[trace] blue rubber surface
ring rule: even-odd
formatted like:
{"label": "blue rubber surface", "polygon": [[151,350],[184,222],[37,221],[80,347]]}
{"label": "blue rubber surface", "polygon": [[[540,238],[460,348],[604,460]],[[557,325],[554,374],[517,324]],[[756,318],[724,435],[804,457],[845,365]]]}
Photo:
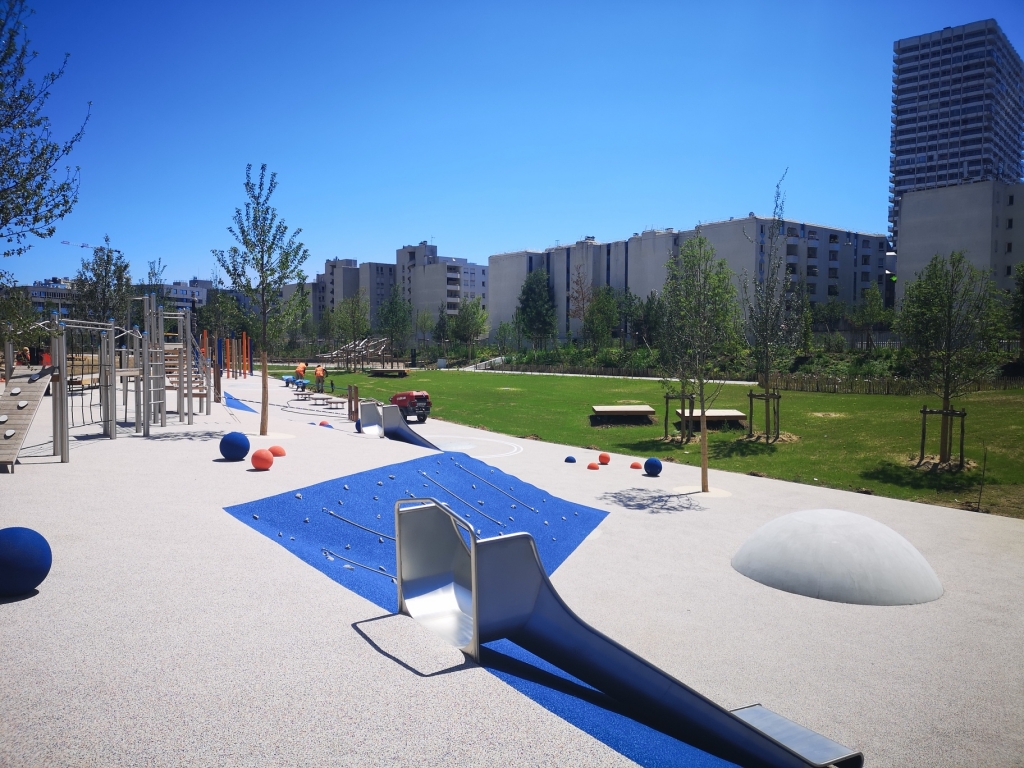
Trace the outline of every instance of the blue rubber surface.
{"label": "blue rubber surface", "polygon": [[[395,566],[394,519],[394,503],[402,498],[431,497],[443,502],[486,537],[523,531],[533,534],[545,570],[550,576],[605,517],[605,512],[557,498],[507,473],[460,453],[443,453],[332,480],[225,509],[228,513],[272,539],[327,576],[389,612],[397,612],[397,588],[393,580]],[[725,766],[725,762],[623,715],[609,698],[508,641],[489,643],[483,659],[485,668],[532,700],[643,766]],[[332,516],[328,511],[354,522],[363,529]]]}
{"label": "blue rubber surface", "polygon": [[232,396],[228,393],[224,391],[224,404],[230,408],[256,413],[255,410],[236,398]]}

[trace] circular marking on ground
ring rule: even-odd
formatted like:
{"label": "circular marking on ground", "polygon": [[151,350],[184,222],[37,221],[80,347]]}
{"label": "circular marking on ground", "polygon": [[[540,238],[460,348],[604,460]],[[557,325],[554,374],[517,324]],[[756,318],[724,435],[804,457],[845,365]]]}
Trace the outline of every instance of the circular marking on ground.
{"label": "circular marking on ground", "polygon": [[720,498],[732,496],[732,493],[723,489],[710,487],[708,493],[702,493],[700,485],[688,485],[686,486],[679,486],[672,489],[674,493],[689,495],[699,495],[706,498]]}
{"label": "circular marking on ground", "polygon": [[[522,446],[516,444],[495,439],[448,435],[424,435],[440,449],[444,451],[465,453],[475,458],[482,459],[496,458],[510,456],[522,452]],[[508,451],[487,453],[488,450],[495,451],[498,446],[508,447]]]}

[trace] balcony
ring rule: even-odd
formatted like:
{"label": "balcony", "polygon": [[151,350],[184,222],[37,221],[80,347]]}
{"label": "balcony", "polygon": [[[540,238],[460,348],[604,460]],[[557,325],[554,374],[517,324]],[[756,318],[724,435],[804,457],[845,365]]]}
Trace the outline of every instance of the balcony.
{"label": "balcony", "polygon": [[814,238],[808,238],[807,243],[808,247],[818,247],[819,245],[819,241],[816,237]]}
{"label": "balcony", "polygon": [[795,245],[799,244],[800,238],[796,236],[787,235],[786,242],[787,245]]}

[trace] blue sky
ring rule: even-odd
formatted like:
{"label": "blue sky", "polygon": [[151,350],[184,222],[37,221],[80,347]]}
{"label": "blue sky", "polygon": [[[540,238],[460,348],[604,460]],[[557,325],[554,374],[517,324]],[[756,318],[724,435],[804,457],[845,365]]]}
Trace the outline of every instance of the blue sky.
{"label": "blue sky", "polygon": [[59,135],[69,134],[92,101],[92,120],[71,161],[81,167],[80,201],[51,240],[37,242],[28,255],[0,261],[22,283],[53,275],[73,275],[84,252],[59,241],[99,243],[105,234],[130,258],[136,278],[144,275],[147,260],[163,257],[169,278],[208,277],[213,266],[210,249],[232,244],[226,228],[243,195],[244,165],[266,163],[279,177],[276,207],[290,225],[302,227],[312,275],[327,258],[391,261],[398,246],[432,239],[441,254],[485,262],[490,254],[527,247],[541,248],[591,235],[611,241],[648,227],[676,227],[770,210],[773,186],[785,168],[789,217],[865,231],[886,231],[891,51],[895,39],[994,16],[1020,52],[1024,52],[1024,2],[958,2],[656,3],[191,2],[163,3],[68,1],[39,3],[28,30],[42,66],[56,66],[64,52],[72,54],[66,75],[56,86],[47,110]]}

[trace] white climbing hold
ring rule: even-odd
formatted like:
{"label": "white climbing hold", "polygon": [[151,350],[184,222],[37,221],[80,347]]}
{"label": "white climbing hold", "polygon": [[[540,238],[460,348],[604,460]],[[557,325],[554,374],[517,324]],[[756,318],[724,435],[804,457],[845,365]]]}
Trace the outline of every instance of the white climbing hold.
{"label": "white climbing hold", "polygon": [[23,409],[24,408],[28,405],[28,401],[19,401],[17,405],[18,410],[19,409]]}
{"label": "white climbing hold", "polygon": [[512,504],[511,507],[512,509],[516,509],[517,508],[515,504]]}
{"label": "white climbing hold", "polygon": [[386,569],[383,565],[379,566],[379,570],[387,572],[386,571]]}
{"label": "white climbing hold", "polygon": [[473,489],[476,489],[476,485],[474,483],[472,486]]}
{"label": "white climbing hold", "polygon": [[393,475],[389,475],[388,478],[394,480],[395,478],[395,476]]}
{"label": "white climbing hold", "polygon": [[377,519],[381,519],[381,515],[379,514],[376,515]]}
{"label": "white climbing hold", "polygon": [[0,424],[4,423],[8,420],[8,416],[6,415],[0,415]]}
{"label": "white climbing hold", "polygon": [[294,541],[295,539],[295,537],[293,536],[289,538],[291,539],[290,540]]}
{"label": "white climbing hold", "polygon": [[384,541],[385,540],[381,537],[379,537],[378,541],[379,543],[383,543]]}
{"label": "white climbing hold", "polygon": [[378,500],[378,498],[375,494],[373,497],[373,500]]}
{"label": "white climbing hold", "polygon": [[378,481],[377,484],[379,486],[383,486],[383,482],[382,481]]}
{"label": "white climbing hold", "polygon": [[304,519],[304,523],[309,523],[309,519],[308,517]]}
{"label": "white climbing hold", "polygon": [[478,504],[483,505],[484,503],[484,501],[482,500],[478,500]]}
{"label": "white climbing hold", "polygon": [[302,494],[300,493],[296,493],[295,496],[296,499],[302,499]]}
{"label": "white climbing hold", "polygon": [[16,387],[11,390],[11,396],[16,396],[20,394],[21,393],[21,389]]}
{"label": "white climbing hold", "polygon": [[510,515],[508,519],[511,521],[514,521],[514,518],[511,516]]}
{"label": "white climbing hold", "polygon": [[349,486],[346,484],[342,487],[346,490],[349,490]]}
{"label": "white climbing hold", "polygon": [[327,560],[329,561],[333,561],[334,559],[332,556],[328,555],[326,555]]}
{"label": "white climbing hold", "polygon": [[346,564],[342,567],[345,569],[352,571],[354,571],[354,567],[353,566],[349,564]]}
{"label": "white climbing hold", "polygon": [[278,537],[282,537],[282,532],[279,532],[278,535]]}
{"label": "white climbing hold", "polygon": [[4,439],[8,439],[14,436],[15,434],[15,430],[13,429],[9,429],[4,432]]}
{"label": "white climbing hold", "polygon": [[259,519],[259,516],[257,514],[253,514],[252,517],[257,520]]}
{"label": "white climbing hold", "polygon": [[350,550],[350,548],[351,548],[349,544],[346,544],[345,547],[346,550]]}
{"label": "white climbing hold", "polygon": [[564,516],[562,516],[561,520],[562,519],[564,522],[567,518]]}
{"label": "white climbing hold", "polygon": [[548,525],[549,524],[548,521],[545,520],[544,523],[544,525]]}

